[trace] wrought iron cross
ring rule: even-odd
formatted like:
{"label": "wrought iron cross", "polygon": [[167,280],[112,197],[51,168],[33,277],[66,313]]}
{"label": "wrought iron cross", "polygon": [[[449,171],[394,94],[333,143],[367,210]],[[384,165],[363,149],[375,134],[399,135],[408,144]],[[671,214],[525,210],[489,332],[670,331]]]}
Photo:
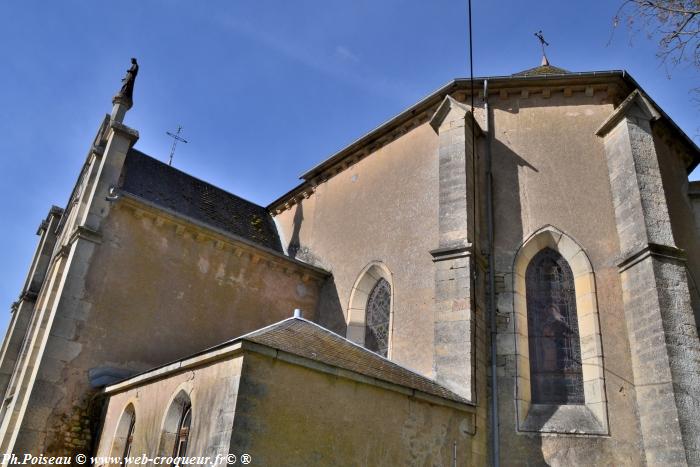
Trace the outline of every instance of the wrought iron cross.
{"label": "wrought iron cross", "polygon": [[542,49],[543,56],[547,57],[546,56],[545,47],[550,45],[544,38],[542,30],[540,30],[540,31],[533,34],[539,39]]}
{"label": "wrought iron cross", "polygon": [[167,135],[173,138],[173,142],[170,153],[169,160],[169,164],[171,167],[177,143],[180,142],[187,143],[189,142],[180,136],[179,137],[182,127],[178,125],[177,131],[174,133],[167,131],[166,132]]}

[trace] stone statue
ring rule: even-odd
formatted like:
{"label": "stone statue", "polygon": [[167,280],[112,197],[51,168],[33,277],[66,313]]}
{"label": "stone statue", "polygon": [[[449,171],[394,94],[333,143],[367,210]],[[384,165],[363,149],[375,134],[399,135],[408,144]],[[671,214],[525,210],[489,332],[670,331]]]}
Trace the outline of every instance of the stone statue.
{"label": "stone statue", "polygon": [[124,104],[128,110],[133,106],[133,94],[134,84],[139,68],[136,58],[131,58],[131,66],[127,71],[126,75],[122,80],[122,86],[119,92],[114,96],[113,101],[114,104],[119,103]]}

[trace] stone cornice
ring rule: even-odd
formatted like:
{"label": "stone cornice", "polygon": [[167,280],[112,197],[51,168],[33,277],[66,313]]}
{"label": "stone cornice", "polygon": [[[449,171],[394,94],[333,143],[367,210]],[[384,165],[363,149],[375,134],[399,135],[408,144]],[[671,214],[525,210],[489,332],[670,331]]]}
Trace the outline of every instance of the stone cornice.
{"label": "stone cornice", "polygon": [[638,263],[649,257],[654,257],[670,259],[681,262],[686,262],[686,254],[684,250],[672,246],[650,243],[641,248],[623,255],[623,259],[617,265],[620,273],[632,267]]}
{"label": "stone cornice", "polygon": [[206,241],[213,242],[217,250],[229,249],[239,256],[245,253],[249,255],[253,263],[267,263],[271,268],[282,270],[288,273],[296,273],[305,281],[312,279],[322,281],[332,274],[329,272],[317,267],[289,257],[277,251],[264,247],[246,239],[222,230],[187,216],[157,205],[127,192],[120,191],[117,201],[122,206],[132,210],[133,214],[140,218],[147,217],[151,218],[156,226],[163,226],[166,222],[174,226],[178,234],[182,236],[190,236],[196,241],[202,242]]}
{"label": "stone cornice", "polygon": [[79,239],[82,239],[92,243],[98,244],[102,244],[102,235],[98,232],[88,228],[84,226],[76,226],[74,230],[71,233],[68,242],[69,245],[75,242]]}
{"label": "stone cornice", "polygon": [[49,226],[51,221],[55,217],[59,217],[63,214],[64,210],[57,206],[53,205],[50,209],[46,217],[40,224],[37,230],[36,235],[42,235]]}
{"label": "stone cornice", "polygon": [[441,247],[430,251],[429,252],[433,258],[433,262],[437,262],[470,256],[473,255],[473,246],[470,242],[465,244],[453,245],[445,247]]}
{"label": "stone cornice", "polygon": [[114,120],[110,120],[110,127],[114,133],[124,137],[129,140],[131,145],[132,145],[139,139],[139,135],[138,131],[127,126],[120,122]]}

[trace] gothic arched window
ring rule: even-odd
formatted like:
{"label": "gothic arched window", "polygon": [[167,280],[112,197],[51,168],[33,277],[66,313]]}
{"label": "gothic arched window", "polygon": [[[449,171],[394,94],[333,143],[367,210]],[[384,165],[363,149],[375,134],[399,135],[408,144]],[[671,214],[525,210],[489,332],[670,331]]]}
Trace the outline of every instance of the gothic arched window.
{"label": "gothic arched window", "polygon": [[127,460],[130,456],[133,443],[133,436],[135,424],[135,417],[132,417],[130,423],[125,441],[124,448],[122,456],[122,461],[121,466],[127,466]]}
{"label": "gothic arched window", "polygon": [[557,252],[550,248],[545,248],[533,257],[526,271],[526,287],[531,391],[532,404],[584,404],[583,382],[580,345],[573,275],[570,267],[564,258]]}
{"label": "gothic arched window", "polygon": [[384,278],[380,278],[375,285],[369,295],[366,307],[365,340],[364,340],[366,348],[382,356],[386,357],[388,353],[390,316],[391,298],[391,286]]}
{"label": "gothic arched window", "polygon": [[178,459],[186,456],[191,424],[191,405],[187,404],[183,408],[182,414],[178,426],[173,454],[174,461],[178,461],[173,466],[182,464]]}
{"label": "gothic arched window", "polygon": [[134,405],[128,404],[121,416],[118,423],[112,446],[111,455],[117,458],[121,458],[120,466],[128,466],[127,459],[131,454],[133,442],[136,418]]}

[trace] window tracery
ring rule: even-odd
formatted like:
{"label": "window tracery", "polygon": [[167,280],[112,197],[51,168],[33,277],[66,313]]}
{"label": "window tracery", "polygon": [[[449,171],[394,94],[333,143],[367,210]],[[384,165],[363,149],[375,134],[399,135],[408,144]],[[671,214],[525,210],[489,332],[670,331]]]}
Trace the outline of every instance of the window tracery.
{"label": "window tracery", "polygon": [[388,353],[391,298],[391,288],[389,283],[385,279],[380,278],[375,285],[369,295],[366,307],[365,340],[365,347],[382,356],[386,357]]}
{"label": "window tracery", "polygon": [[571,269],[564,258],[558,252],[546,247],[533,257],[526,271],[526,285],[531,394],[533,403],[546,404],[584,404],[582,365],[573,275]]}

